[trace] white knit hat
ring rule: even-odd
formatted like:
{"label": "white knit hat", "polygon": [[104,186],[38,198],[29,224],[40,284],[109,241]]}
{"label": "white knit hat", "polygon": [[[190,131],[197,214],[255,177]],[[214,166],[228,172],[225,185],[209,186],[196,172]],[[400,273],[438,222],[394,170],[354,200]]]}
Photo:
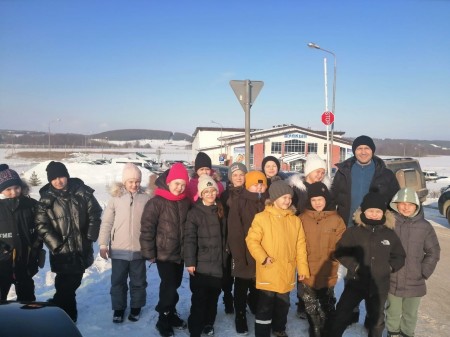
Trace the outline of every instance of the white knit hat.
{"label": "white knit hat", "polygon": [[307,176],[312,172],[315,170],[320,169],[325,169],[326,172],[326,164],[324,160],[320,158],[317,154],[309,154],[307,157],[305,164],[304,169],[305,176]]}
{"label": "white knit hat", "polygon": [[204,190],[210,187],[211,187],[215,188],[217,192],[219,191],[218,188],[217,184],[211,176],[204,174],[206,175],[201,175],[198,180],[198,196],[202,196],[201,195],[203,191]]}
{"label": "white knit hat", "polygon": [[142,177],[142,174],[140,170],[137,166],[132,163],[127,163],[124,167],[122,175],[122,183],[126,184],[125,183],[126,181],[131,179],[135,179],[139,181],[141,181]]}

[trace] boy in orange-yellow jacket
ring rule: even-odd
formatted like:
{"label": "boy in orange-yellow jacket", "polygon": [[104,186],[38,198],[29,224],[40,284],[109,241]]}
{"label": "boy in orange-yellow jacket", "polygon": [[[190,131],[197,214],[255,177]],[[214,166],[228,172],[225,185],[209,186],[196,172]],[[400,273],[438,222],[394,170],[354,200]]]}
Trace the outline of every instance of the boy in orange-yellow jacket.
{"label": "boy in orange-yellow jacket", "polygon": [[300,219],[295,214],[295,208],[291,206],[293,193],[292,189],[285,181],[279,180],[272,183],[269,189],[269,195],[270,199],[266,201],[266,205],[263,212],[256,214],[246,238],[247,246],[256,263],[256,287],[260,292],[255,317],[255,337],[269,337],[271,330],[274,336],[287,336],[285,331],[289,306],[289,294],[296,284],[296,267],[299,281],[310,276],[307,258],[305,236]]}

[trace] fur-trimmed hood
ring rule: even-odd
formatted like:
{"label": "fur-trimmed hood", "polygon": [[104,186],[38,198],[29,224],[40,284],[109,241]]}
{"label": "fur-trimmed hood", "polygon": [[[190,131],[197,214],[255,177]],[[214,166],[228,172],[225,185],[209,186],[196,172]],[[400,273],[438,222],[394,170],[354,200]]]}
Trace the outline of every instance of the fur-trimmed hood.
{"label": "fur-trimmed hood", "polygon": [[[298,173],[293,175],[292,175],[287,179],[287,183],[292,187],[295,187],[302,191],[307,191],[307,186],[306,188],[305,182],[306,176],[302,173]],[[326,185],[329,190],[331,186],[331,180],[326,174],[324,178],[321,182]]]}
{"label": "fur-trimmed hood", "polygon": [[[387,210],[385,214],[386,218],[386,223],[385,221],[384,226],[390,229],[394,230],[395,226],[395,219],[394,215],[391,211]],[[361,208],[358,208],[353,215],[353,219],[355,223],[359,226],[365,227],[369,226],[362,222],[361,215],[362,213]]]}

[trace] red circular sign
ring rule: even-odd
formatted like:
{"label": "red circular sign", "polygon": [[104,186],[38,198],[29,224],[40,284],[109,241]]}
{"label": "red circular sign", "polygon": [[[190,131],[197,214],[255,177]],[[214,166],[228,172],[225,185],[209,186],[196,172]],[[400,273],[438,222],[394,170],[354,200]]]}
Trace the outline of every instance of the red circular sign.
{"label": "red circular sign", "polygon": [[323,113],[321,117],[323,124],[328,125],[329,125],[333,124],[334,120],[334,116],[333,112],[327,111]]}

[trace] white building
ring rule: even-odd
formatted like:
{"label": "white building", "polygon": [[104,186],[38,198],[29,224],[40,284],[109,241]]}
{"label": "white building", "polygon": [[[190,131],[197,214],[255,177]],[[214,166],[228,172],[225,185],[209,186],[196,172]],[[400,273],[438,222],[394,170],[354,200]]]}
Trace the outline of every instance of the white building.
{"label": "white building", "polygon": [[[302,171],[306,156],[310,153],[315,153],[325,160],[327,159],[327,153],[328,143],[325,131],[315,131],[294,125],[280,125],[269,129],[251,130],[250,135],[250,144],[251,150],[249,167],[259,170],[263,157],[271,155],[279,159],[282,165],[282,170],[291,171]],[[192,146],[193,156],[200,151],[207,153],[212,159],[213,164],[230,164],[235,161],[244,161],[245,155],[245,130],[236,128],[197,127],[194,133]],[[351,142],[341,138],[345,132],[335,132],[334,135],[332,157],[331,161],[333,165],[344,160],[352,155]]]}

